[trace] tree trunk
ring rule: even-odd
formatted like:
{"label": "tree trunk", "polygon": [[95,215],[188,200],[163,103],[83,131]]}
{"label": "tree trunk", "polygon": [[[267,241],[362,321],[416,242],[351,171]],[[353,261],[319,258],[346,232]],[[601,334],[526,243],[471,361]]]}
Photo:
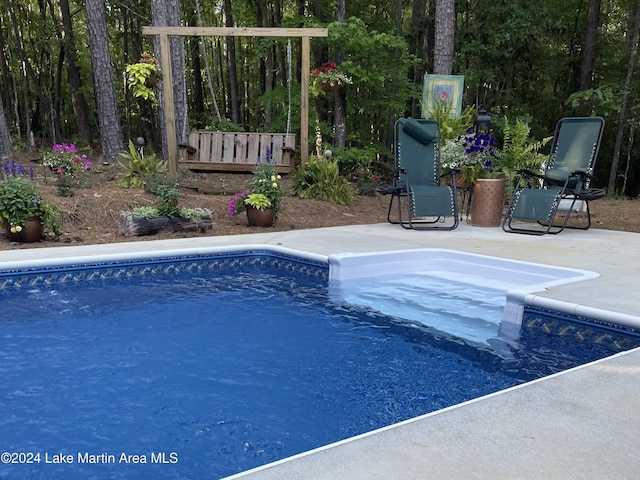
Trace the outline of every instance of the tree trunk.
{"label": "tree trunk", "polygon": [[[428,64],[427,46],[427,32],[431,30],[426,28],[427,19],[426,16],[426,0],[415,0],[413,3],[410,27],[408,38],[408,48],[410,53],[416,56],[420,61],[415,65],[412,64],[409,70],[409,78],[411,82],[420,85]],[[420,103],[417,98],[412,97],[408,106],[409,116],[419,116],[420,112]]]}
{"label": "tree trunk", "polygon": [[640,0],[637,0],[633,17],[633,24],[630,45],[630,51],[628,63],[626,80],[624,85],[622,103],[618,120],[618,126],[613,155],[612,162],[608,184],[608,195],[614,195],[620,157],[620,153],[623,137],[626,120],[626,113],[630,87],[633,76],[634,66],[638,43],[640,36]]}
{"label": "tree trunk", "polygon": [[[221,122],[221,116],[216,97],[216,92],[214,86],[214,76],[210,68],[206,45],[207,39],[201,35],[199,45],[202,51],[198,50],[197,58],[194,52],[194,61],[193,66],[195,78],[198,79],[202,84],[202,78],[200,72],[200,67],[196,68],[195,59],[203,59],[206,72],[206,76],[210,93],[216,116],[218,122]],[[197,19],[197,26],[202,26],[201,12],[199,0],[195,0]],[[203,104],[202,109],[202,113],[204,113],[204,92],[201,92],[202,100]],[[216,52],[214,47],[213,52],[215,58]],[[198,60],[198,65],[201,63]],[[215,82],[219,84],[222,82]]]}
{"label": "tree trunk", "polygon": [[196,115],[200,118],[204,115],[204,83],[202,75],[202,66],[199,42],[197,38],[189,38],[189,47],[191,67],[193,72],[193,85],[192,89],[193,93],[193,100],[190,107]]}
{"label": "tree trunk", "polygon": [[[227,49],[228,81],[228,89],[231,118],[232,123],[240,124],[240,108],[238,86],[238,80],[236,56],[235,45],[235,41],[234,37],[226,37],[225,40]],[[229,27],[233,27],[233,20],[231,4],[231,0],[224,0],[224,6],[225,26]]]}
{"label": "tree trunk", "polygon": [[67,66],[72,105],[75,116],[77,132],[79,137],[84,143],[89,144],[92,142],[92,134],[90,124],[90,118],[88,106],[82,90],[82,83],[80,74],[77,64],[77,60],[74,36],[68,0],[60,0],[60,10],[64,34],[63,43]]}
{"label": "tree trunk", "polygon": [[[171,78],[164,77],[163,82],[171,82],[173,90],[173,101],[175,121],[176,143],[187,143],[189,134],[188,126],[184,52],[183,37],[173,36],[169,38],[172,74]],[[180,26],[180,21],[178,0],[152,0],[151,6],[152,10],[152,25],[157,26]],[[163,154],[165,158],[169,158],[165,116],[165,104],[162,89],[158,89],[158,98],[162,136]],[[159,39],[155,38],[154,42],[156,57],[161,57]]]}
{"label": "tree trunk", "polygon": [[455,25],[455,0],[436,0],[435,33],[434,60],[434,73],[440,75],[451,75],[453,66],[454,41]]}
{"label": "tree trunk", "polygon": [[[274,54],[273,47],[272,45],[266,48],[264,62],[264,93],[273,91],[274,85]],[[264,27],[269,27],[268,11],[267,6],[263,0],[256,0],[257,12],[257,21],[259,26]],[[265,117],[264,122],[265,126],[271,125],[272,119],[272,115],[273,111],[271,103],[265,105]]]}
{"label": "tree trunk", "polygon": [[13,149],[4,111],[2,100],[0,95],[0,157],[4,160],[12,156],[13,154]]}
{"label": "tree trunk", "polygon": [[581,71],[580,86],[581,91],[590,89],[592,84],[593,73],[596,55],[596,47],[598,39],[598,35],[600,15],[601,0],[590,0],[589,3],[587,25],[583,47],[583,58]]}
{"label": "tree trunk", "polygon": [[213,228],[213,219],[209,210],[201,208],[201,217],[195,218],[171,217],[161,216],[149,218],[140,217],[133,215],[129,212],[121,212],[116,220],[116,223],[119,235],[130,236],[140,236],[155,235],[161,231],[184,232],[205,231]]}
{"label": "tree trunk", "polygon": [[105,6],[103,0],[85,0],[85,6],[89,35],[89,43],[93,70],[94,90],[97,105],[101,147],[103,156],[108,159],[117,158],[124,149],[118,106],[116,101],[115,86],[108,40],[106,21]]}

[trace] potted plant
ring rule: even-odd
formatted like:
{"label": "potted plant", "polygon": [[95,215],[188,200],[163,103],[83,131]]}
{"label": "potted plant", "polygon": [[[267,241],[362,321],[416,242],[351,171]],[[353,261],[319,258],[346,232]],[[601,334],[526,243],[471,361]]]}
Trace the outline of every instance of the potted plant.
{"label": "potted plant", "polygon": [[275,209],[269,199],[263,193],[250,193],[245,200],[245,207],[247,214],[247,218],[249,226],[257,226],[268,227],[272,226],[275,220]]}
{"label": "potted plant", "polygon": [[[270,162],[270,152],[267,152],[267,160],[260,162],[254,171],[252,179],[249,184],[249,188],[233,195],[229,201],[228,214],[232,217],[236,217],[242,210],[246,210],[249,225],[254,226],[270,226],[277,220],[279,212],[281,208],[282,196],[281,176],[276,171],[274,167]],[[271,216],[271,221],[259,220],[260,225],[252,223],[257,216],[263,217],[267,216]]]}
{"label": "potted plant", "polygon": [[321,65],[319,69],[315,69],[311,71],[313,82],[312,90],[316,92],[320,91],[329,92],[335,91],[342,85],[352,84],[352,78],[339,71],[337,65],[333,62],[326,62]]}
{"label": "potted plant", "polygon": [[63,218],[60,212],[47,202],[42,199],[39,186],[33,179],[33,169],[30,169],[30,176],[26,177],[24,168],[15,162],[4,162],[4,177],[0,182],[0,211],[8,240],[18,242],[34,242],[39,241],[45,236],[51,237],[56,240],[60,237],[63,224]]}
{"label": "potted plant", "polygon": [[469,189],[471,195],[469,212],[470,216],[470,223],[475,226],[499,226],[501,221],[505,202],[505,177],[502,171],[502,164],[498,161],[499,153],[495,146],[495,138],[487,133],[476,133],[469,128],[465,134],[445,142],[441,154],[443,158],[443,168],[451,169],[456,172],[456,187]]}
{"label": "potted plant", "polygon": [[143,53],[138,63],[132,64],[126,66],[127,80],[127,84],[134,97],[144,98],[146,100],[156,100],[154,89],[161,77],[161,73],[157,66],[157,60],[151,54]]}
{"label": "potted plant", "polygon": [[499,172],[495,160],[497,151],[495,145],[495,138],[489,134],[475,134],[472,129],[467,129],[465,134],[446,141],[441,149],[442,165],[443,169],[456,171],[456,185],[463,188],[472,187],[478,178],[490,178]]}

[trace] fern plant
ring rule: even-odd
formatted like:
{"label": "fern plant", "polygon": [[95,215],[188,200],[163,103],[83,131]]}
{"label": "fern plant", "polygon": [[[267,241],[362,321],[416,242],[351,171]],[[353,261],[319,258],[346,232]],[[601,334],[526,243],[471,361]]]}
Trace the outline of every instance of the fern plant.
{"label": "fern plant", "polygon": [[440,137],[442,142],[455,139],[465,133],[467,129],[471,127],[476,113],[473,107],[468,107],[464,109],[459,117],[452,114],[452,104],[448,107],[437,106],[433,111],[427,111],[424,104],[422,114],[424,118],[432,119],[437,121],[440,127]]}
{"label": "fern plant", "polygon": [[323,158],[313,158],[306,164],[305,168],[296,172],[293,178],[293,189],[297,196],[304,199],[316,199],[342,205],[351,205],[354,200],[354,195],[349,182],[346,178],[340,175],[338,162]]}
{"label": "fern plant", "polygon": [[507,199],[511,198],[515,185],[518,169],[526,169],[538,174],[543,173],[543,167],[548,157],[538,152],[539,150],[550,141],[552,137],[547,137],[540,141],[534,140],[529,138],[530,132],[530,125],[525,121],[518,119],[514,122],[510,122],[505,116],[504,129],[504,143],[502,148],[496,155],[497,162],[505,176],[507,180]]}
{"label": "fern plant", "polygon": [[117,181],[117,185],[126,188],[145,188],[146,180],[150,176],[161,176],[165,174],[167,166],[167,162],[156,158],[155,154],[142,155],[136,148],[130,139],[128,153],[121,153],[120,156],[129,161],[125,163],[121,162],[120,165],[126,169],[126,173]]}

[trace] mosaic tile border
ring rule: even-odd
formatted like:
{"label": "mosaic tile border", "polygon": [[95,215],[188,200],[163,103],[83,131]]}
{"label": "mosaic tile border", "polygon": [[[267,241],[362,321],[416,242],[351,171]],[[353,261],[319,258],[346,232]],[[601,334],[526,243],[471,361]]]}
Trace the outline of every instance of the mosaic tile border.
{"label": "mosaic tile border", "polygon": [[249,251],[183,256],[162,257],[140,260],[89,263],[69,266],[43,267],[0,272],[0,292],[18,289],[33,288],[44,286],[91,284],[106,281],[121,281],[128,282],[136,278],[145,277],[147,278],[201,274],[231,274],[237,272],[260,271],[285,274],[290,277],[315,281],[327,284],[329,275],[329,264],[274,252],[256,250]]}
{"label": "mosaic tile border", "polygon": [[536,307],[525,306],[522,324],[522,328],[550,335],[570,338],[578,342],[599,345],[616,352],[629,350],[640,346],[640,331],[621,325],[569,315]]}

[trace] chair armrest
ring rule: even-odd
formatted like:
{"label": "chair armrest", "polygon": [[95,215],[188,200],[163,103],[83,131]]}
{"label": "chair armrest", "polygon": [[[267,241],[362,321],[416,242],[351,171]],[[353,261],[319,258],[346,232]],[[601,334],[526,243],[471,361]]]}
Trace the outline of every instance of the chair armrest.
{"label": "chair armrest", "polygon": [[545,179],[543,175],[537,174],[527,169],[519,169],[515,171],[517,172],[516,173],[524,177],[528,178],[533,177],[541,179]]}
{"label": "chair armrest", "polygon": [[581,170],[577,170],[572,172],[571,171],[571,176],[579,176],[590,179],[591,180],[595,180],[596,177],[593,175],[588,173]]}

